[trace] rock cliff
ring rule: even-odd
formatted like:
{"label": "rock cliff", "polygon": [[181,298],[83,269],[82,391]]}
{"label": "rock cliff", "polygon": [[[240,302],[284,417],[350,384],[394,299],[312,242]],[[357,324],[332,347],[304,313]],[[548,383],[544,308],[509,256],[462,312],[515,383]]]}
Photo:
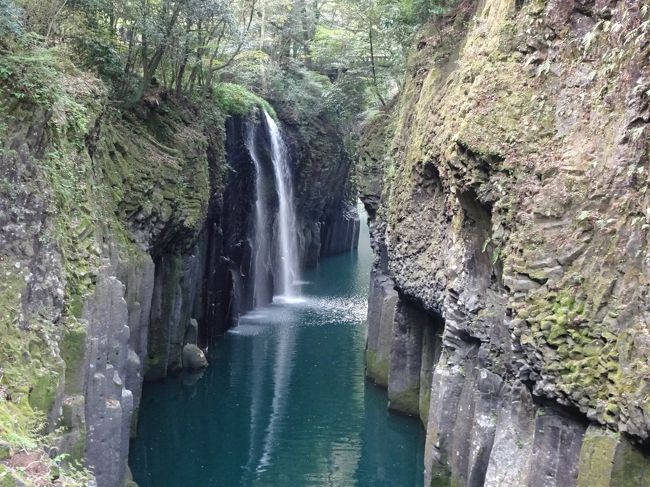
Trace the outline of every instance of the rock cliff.
{"label": "rock cliff", "polygon": [[[1,83],[0,220],[0,305],[0,475],[7,469],[14,475],[25,450],[41,465],[31,480],[45,482],[62,473],[47,458],[69,453],[64,463],[83,462],[93,474],[77,484],[116,487],[129,483],[127,469],[129,437],[134,433],[143,379],[159,379],[187,364],[190,351],[200,360],[198,346],[206,349],[239,315],[252,307],[250,273],[254,168],[243,142],[245,129],[260,126],[253,111],[247,116],[227,116],[215,106],[198,108],[161,90],[150,92],[134,110],[125,111],[110,106],[101,82],[69,65],[47,73],[56,79],[41,79],[40,64],[21,65],[21,59],[11,60],[20,76]],[[297,131],[292,137],[293,168],[307,180],[321,179],[318,189],[329,198],[314,197],[315,187],[304,186],[297,196],[304,236],[303,262],[316,263],[319,255],[340,250],[333,244],[319,244],[343,238],[353,247],[356,216],[347,212],[346,184],[349,162],[336,132],[326,128],[316,148]],[[340,222],[351,220],[352,230]]]}
{"label": "rock cliff", "polygon": [[366,358],[368,376],[388,388],[390,408],[420,416],[427,431],[425,485],[475,486],[642,486],[650,484],[648,365],[650,361],[648,313],[648,130],[650,91],[650,16],[648,3],[629,0],[470,0],[461,2],[453,12],[423,27],[415,44],[399,100],[366,124],[357,169],[361,195],[371,218],[371,231],[377,259],[372,278]]}

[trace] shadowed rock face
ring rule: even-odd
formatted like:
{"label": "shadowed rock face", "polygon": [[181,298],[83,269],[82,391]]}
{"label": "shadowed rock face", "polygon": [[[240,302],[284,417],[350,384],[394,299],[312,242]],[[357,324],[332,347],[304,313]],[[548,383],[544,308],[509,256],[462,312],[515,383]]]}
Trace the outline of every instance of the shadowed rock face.
{"label": "shadowed rock face", "polygon": [[[650,463],[644,454],[650,429],[647,407],[650,391],[639,379],[647,374],[650,355],[645,315],[650,308],[646,293],[648,268],[647,187],[649,43],[646,7],[631,1],[600,2],[487,0],[461,2],[454,13],[423,28],[410,59],[405,86],[398,102],[366,125],[359,153],[358,176],[362,198],[372,219],[371,230],[377,261],[371,288],[367,361],[369,377],[376,377],[376,336],[392,336],[388,347],[388,395],[416,390],[417,349],[422,349],[420,363],[435,363],[425,388],[420,384],[418,400],[390,400],[390,406],[426,418],[425,485],[501,486],[644,485],[650,481]],[[422,313],[443,329],[439,350],[423,337],[433,332]],[[393,317],[390,333],[380,318],[388,306]],[[387,279],[399,297],[397,303],[390,302]],[[613,459],[596,467],[595,457]]]}

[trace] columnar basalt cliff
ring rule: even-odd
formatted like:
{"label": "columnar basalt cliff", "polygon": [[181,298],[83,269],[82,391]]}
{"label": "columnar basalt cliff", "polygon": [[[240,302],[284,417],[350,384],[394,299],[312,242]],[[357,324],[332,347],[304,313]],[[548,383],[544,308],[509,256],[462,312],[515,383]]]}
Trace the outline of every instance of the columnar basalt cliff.
{"label": "columnar basalt cliff", "polygon": [[[318,136],[299,132],[296,124],[302,121],[289,120],[284,133],[288,140],[289,162],[296,182],[295,203],[298,220],[298,251],[304,267],[315,265],[320,257],[357,248],[359,233],[359,218],[351,200],[348,179],[350,161],[342,145],[340,136],[323,121]],[[224,309],[219,318],[221,324],[217,332],[222,332],[229,322],[254,307],[254,283],[251,277],[254,265],[255,211],[255,165],[245,141],[248,133],[252,133],[253,147],[259,159],[263,182],[268,192],[274,195],[271,206],[267,210],[270,215],[276,214],[278,202],[273,177],[269,131],[259,113],[251,119],[233,117],[227,122],[226,153],[230,169],[226,177],[223,201],[222,246],[222,258],[211,270],[217,276],[216,292],[220,294]],[[268,270],[267,280],[271,289],[274,279],[273,272],[279,266],[273,265]],[[277,231],[271,219],[265,231],[271,234]],[[279,111],[281,121],[284,114]]]}
{"label": "columnar basalt cliff", "polygon": [[[206,240],[208,207],[213,204],[210,195],[220,192],[218,170],[223,164],[221,124],[213,125],[159,93],[135,113],[123,116],[104,107],[101,85],[86,77],[86,84],[77,83],[74,92],[65,93],[67,105],[40,106],[19,101],[5,105],[8,122],[2,159],[3,185],[2,257],[13,292],[3,284],[2,295],[16,300],[4,307],[2,368],[5,375],[2,403],[16,422],[32,423],[35,412],[46,413],[48,432],[61,427],[63,432],[49,454],[55,456],[57,451],[71,453],[71,460],[85,461],[99,486],[121,486],[125,475],[129,438],[137,413],[143,376],[162,377],[170,370],[181,367],[181,351],[184,344],[197,339],[191,318],[202,320],[201,284],[208,260]],[[205,306],[215,306],[214,299]]]}
{"label": "columnar basalt cliff", "polygon": [[[203,365],[202,350],[236,321],[238,315],[252,308],[251,247],[254,200],[254,167],[244,143],[245,130],[264,130],[254,110],[247,116],[225,116],[215,107],[199,110],[161,90],[148,94],[134,110],[125,111],[109,108],[102,85],[95,79],[70,67],[70,73],[61,73],[56,90],[36,86],[44,93],[37,98],[12,96],[12,85],[2,86],[2,138],[0,194],[0,256],[2,311],[0,318],[0,460],[40,462],[42,449],[52,457],[69,452],[68,462],[81,461],[89,468],[98,487],[133,485],[126,469],[130,435],[134,434],[143,379],[161,379],[171,372]],[[292,134],[292,166],[307,181],[321,178],[319,189],[330,198],[316,198],[307,186],[296,197],[301,211],[303,262],[315,263],[321,254],[342,250],[319,242],[346,238],[353,247],[359,219],[347,210],[349,162],[336,131],[328,131],[315,147],[299,133]],[[47,418],[42,433],[58,431],[41,445],[31,444],[28,433],[42,414]],[[44,460],[37,474],[47,479],[55,475]],[[340,221],[351,221],[352,231]]]}
{"label": "columnar basalt cliff", "polygon": [[425,26],[415,44],[399,100],[367,123],[362,137],[358,173],[361,195],[369,213],[377,261],[372,275],[366,356],[368,376],[388,388],[389,407],[421,417],[426,430],[425,485],[492,486],[650,486],[648,369],[650,362],[648,311],[648,128],[650,100],[650,6],[646,1],[618,0],[466,0],[451,13]]}

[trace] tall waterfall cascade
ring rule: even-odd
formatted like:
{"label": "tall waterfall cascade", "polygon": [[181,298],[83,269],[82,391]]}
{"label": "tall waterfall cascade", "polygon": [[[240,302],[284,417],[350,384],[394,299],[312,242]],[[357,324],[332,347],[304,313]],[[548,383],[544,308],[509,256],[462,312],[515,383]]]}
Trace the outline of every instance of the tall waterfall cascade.
{"label": "tall waterfall cascade", "polygon": [[[273,215],[270,209],[270,198],[266,191],[265,177],[262,160],[256,144],[255,129],[252,125],[248,127],[245,143],[255,167],[256,174],[255,187],[256,198],[255,209],[254,253],[253,265],[254,279],[253,306],[258,307],[267,303],[271,297],[269,276],[272,272],[274,278],[273,291],[275,298],[286,300],[296,297],[299,272],[296,216],[293,192],[293,183],[288,161],[288,152],[280,129],[275,121],[267,112],[262,112],[270,143],[270,157],[273,169],[273,176],[278,199],[277,214]],[[268,220],[275,220],[275,225],[272,229]],[[275,250],[275,260],[271,257]],[[272,270],[272,261],[276,268]]]}
{"label": "tall waterfall cascade", "polygon": [[245,144],[254,164],[256,173],[255,190],[256,194],[255,211],[255,227],[254,246],[255,250],[253,266],[254,284],[253,301],[255,308],[267,303],[270,297],[270,291],[267,277],[271,268],[271,259],[270,252],[271,248],[267,222],[268,220],[268,205],[267,198],[264,192],[264,184],[261,160],[255,142],[255,131],[253,125],[248,125],[246,132]]}
{"label": "tall waterfall cascade", "polygon": [[279,203],[277,223],[279,236],[277,249],[278,253],[278,262],[280,266],[280,272],[277,288],[281,296],[288,298],[295,296],[295,284],[298,280],[299,274],[296,220],[293,193],[293,184],[290,169],[288,163],[287,150],[279,128],[275,121],[265,110],[264,115],[269,131],[271,146],[271,155]]}

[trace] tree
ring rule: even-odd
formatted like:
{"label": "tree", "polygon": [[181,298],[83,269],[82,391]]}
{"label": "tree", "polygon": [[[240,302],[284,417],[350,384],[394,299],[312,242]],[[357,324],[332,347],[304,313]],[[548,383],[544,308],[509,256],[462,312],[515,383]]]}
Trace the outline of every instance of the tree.
{"label": "tree", "polygon": [[[285,75],[312,79],[308,72],[326,76],[341,88],[325,93],[330,100],[334,92],[347,99],[357,99],[360,93],[365,93],[365,104],[385,104],[396,92],[413,31],[429,14],[454,0],[54,0],[48,3],[37,0],[15,0],[24,8],[26,29],[39,33],[44,45],[67,43],[73,46],[82,67],[93,69],[113,87],[113,96],[130,108],[138,103],[153,84],[171,91],[177,96],[208,96],[214,84],[232,78],[242,78],[234,68],[251,53],[262,52],[267,57],[258,73],[260,80],[247,80],[249,86],[261,92],[272,74],[279,81],[278,70],[285,70]],[[298,66],[307,71],[298,75]]]}

